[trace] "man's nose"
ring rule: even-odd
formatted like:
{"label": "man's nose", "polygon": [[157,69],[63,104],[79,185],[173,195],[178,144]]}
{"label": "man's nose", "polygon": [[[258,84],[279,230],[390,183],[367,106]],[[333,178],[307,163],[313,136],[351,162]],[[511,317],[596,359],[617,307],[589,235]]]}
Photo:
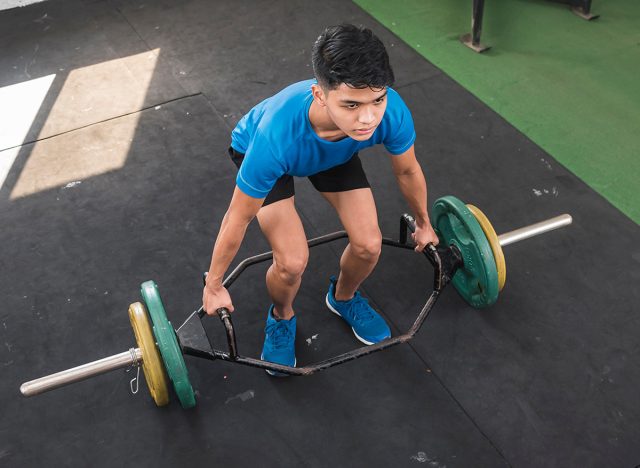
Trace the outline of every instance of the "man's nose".
{"label": "man's nose", "polygon": [[367,106],[363,108],[362,108],[360,112],[358,117],[358,121],[363,124],[368,125],[374,122],[375,120],[375,115],[372,109],[371,109]]}

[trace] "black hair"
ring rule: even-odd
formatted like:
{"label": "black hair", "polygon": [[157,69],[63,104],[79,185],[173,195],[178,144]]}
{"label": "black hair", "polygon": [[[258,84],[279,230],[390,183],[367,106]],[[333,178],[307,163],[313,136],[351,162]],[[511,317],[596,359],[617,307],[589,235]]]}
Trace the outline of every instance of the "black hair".
{"label": "black hair", "polygon": [[380,40],[370,29],[350,24],[342,24],[329,27],[320,35],[313,46],[312,55],[312,60],[315,77],[320,85],[326,89],[335,89],[343,83],[350,87],[360,89],[368,87],[372,89],[380,89],[393,85],[395,79],[384,44]]}

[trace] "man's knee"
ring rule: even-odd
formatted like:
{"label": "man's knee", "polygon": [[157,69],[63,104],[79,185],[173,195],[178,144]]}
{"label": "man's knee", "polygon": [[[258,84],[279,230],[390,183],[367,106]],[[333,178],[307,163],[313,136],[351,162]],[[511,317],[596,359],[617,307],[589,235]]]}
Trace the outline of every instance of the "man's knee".
{"label": "man's knee", "polygon": [[280,255],[274,258],[274,267],[276,272],[282,280],[288,284],[293,284],[301,278],[307,265],[308,259],[308,250]]}
{"label": "man's knee", "polygon": [[360,258],[367,261],[377,261],[381,252],[382,236],[379,230],[377,230],[366,236],[358,236],[358,238],[350,239],[350,243],[354,253]]}

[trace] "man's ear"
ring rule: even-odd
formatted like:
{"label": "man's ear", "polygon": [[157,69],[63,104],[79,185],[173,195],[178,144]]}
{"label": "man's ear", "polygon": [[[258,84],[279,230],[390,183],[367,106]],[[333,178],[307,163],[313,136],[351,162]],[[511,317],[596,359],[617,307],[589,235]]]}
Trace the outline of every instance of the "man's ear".
{"label": "man's ear", "polygon": [[323,89],[320,85],[316,84],[312,84],[312,94],[314,99],[320,106],[325,107],[326,105],[326,95]]}

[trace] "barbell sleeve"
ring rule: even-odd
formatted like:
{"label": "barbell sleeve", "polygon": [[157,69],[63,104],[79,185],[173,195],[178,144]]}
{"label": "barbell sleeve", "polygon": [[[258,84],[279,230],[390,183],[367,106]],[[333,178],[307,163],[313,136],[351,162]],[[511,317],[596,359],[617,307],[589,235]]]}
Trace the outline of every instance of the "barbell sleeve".
{"label": "barbell sleeve", "polygon": [[117,369],[126,367],[135,366],[141,363],[143,359],[142,352],[139,348],[133,348],[124,352],[79,366],[27,382],[21,385],[20,390],[23,395],[27,397],[40,394],[56,388],[80,381]]}
{"label": "barbell sleeve", "polygon": [[572,217],[568,214],[564,214],[549,219],[499,235],[498,239],[501,247],[529,238],[542,234],[549,231],[557,229],[572,223]]}

